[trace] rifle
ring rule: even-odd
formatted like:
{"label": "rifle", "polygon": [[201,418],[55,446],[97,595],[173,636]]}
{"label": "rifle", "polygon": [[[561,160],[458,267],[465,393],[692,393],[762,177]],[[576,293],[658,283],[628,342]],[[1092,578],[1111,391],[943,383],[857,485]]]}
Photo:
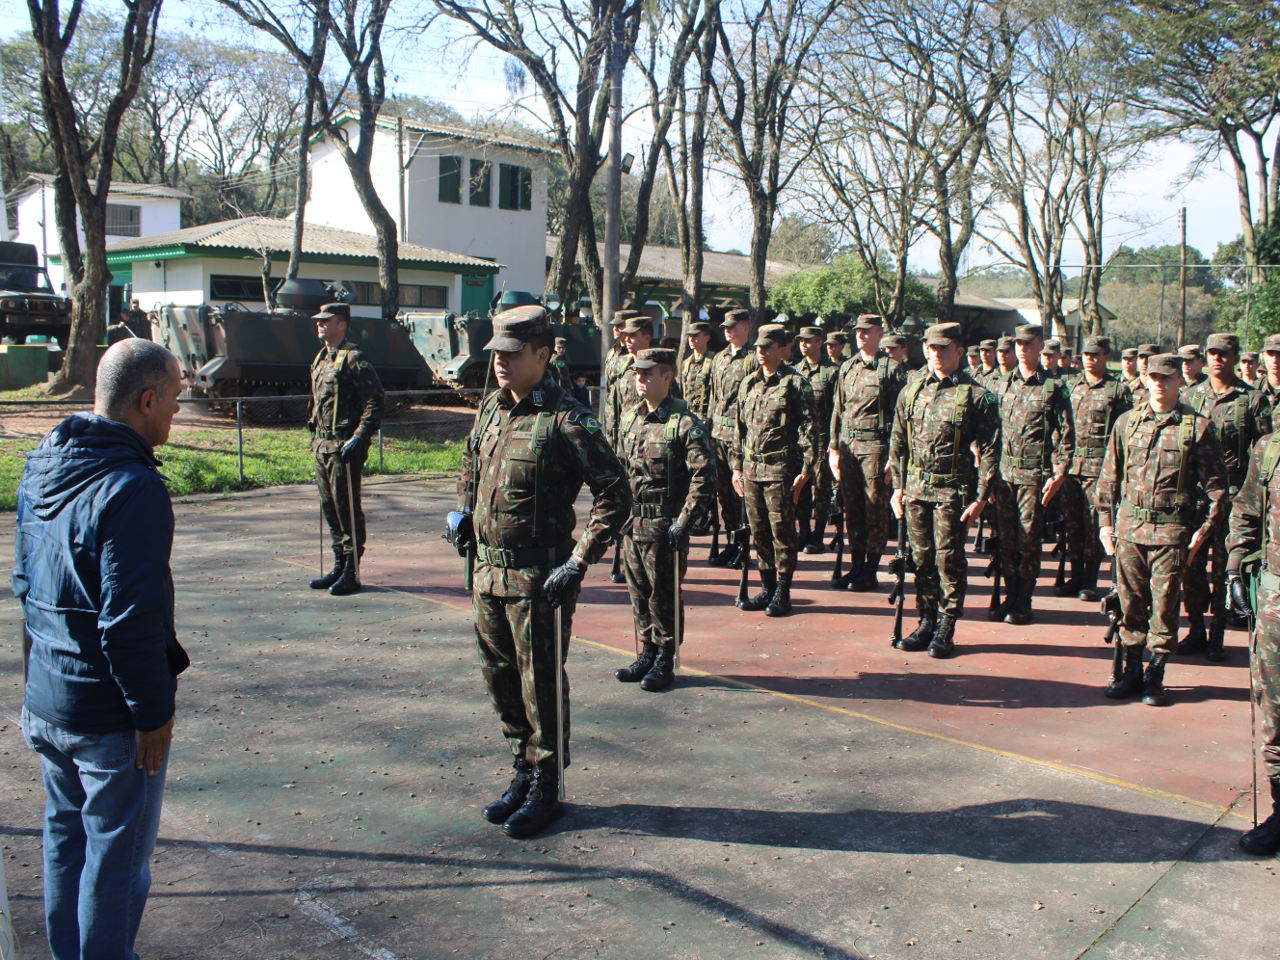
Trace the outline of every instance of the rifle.
{"label": "rifle", "polygon": [[1057,555],[1058,565],[1055,580],[1055,590],[1061,590],[1065,583],[1065,566],[1068,552],[1065,519],[1059,521],[1057,539],[1053,553]]}
{"label": "rifle", "polygon": [[[896,604],[891,646],[896,647],[901,643],[907,566],[907,536],[906,503],[904,494],[901,505],[901,512],[897,521],[897,542],[895,556],[890,563],[890,572],[896,579],[888,599],[890,604]],[[903,486],[899,489],[905,490],[905,479],[907,475],[906,456],[904,452],[898,475]]]}
{"label": "rifle", "polygon": [[733,542],[740,547],[738,561],[741,572],[738,594],[734,604],[740,608],[748,599],[748,581],[751,562],[750,532],[745,497],[741,501],[741,524],[737,530],[733,531]]}
{"label": "rifle", "polygon": [[716,559],[720,552],[720,525],[718,504],[713,504],[712,511],[711,528],[712,540],[708,560]]}
{"label": "rifle", "polygon": [[1113,681],[1119,681],[1123,673],[1123,663],[1124,655],[1123,644],[1119,642],[1118,636],[1121,619],[1121,609],[1117,590],[1114,586],[1101,600],[1101,612],[1109,618],[1109,626],[1104,638],[1104,644],[1114,644],[1112,672]]}
{"label": "rifle", "polygon": [[839,590],[842,586],[842,566],[845,541],[844,533],[845,529],[843,497],[838,486],[834,496],[834,502],[831,516],[836,525],[836,532],[831,545],[836,551],[835,561],[831,578],[831,587]]}
{"label": "rifle", "polygon": [[611,583],[621,583],[625,581],[622,569],[622,562],[620,552],[620,544],[615,544],[615,549],[610,576]]}

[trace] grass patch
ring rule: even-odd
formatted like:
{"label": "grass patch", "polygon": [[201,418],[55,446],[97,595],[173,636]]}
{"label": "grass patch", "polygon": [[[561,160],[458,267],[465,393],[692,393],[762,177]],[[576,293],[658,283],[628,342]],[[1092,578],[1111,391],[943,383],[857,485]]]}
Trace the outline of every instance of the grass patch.
{"label": "grass patch", "polygon": [[[279,485],[312,482],[316,474],[306,431],[295,428],[255,428],[244,433],[244,481],[240,480],[234,430],[196,430],[174,433],[169,443],[156,450],[171,493],[176,496],[200,493],[228,492]],[[365,465],[365,476],[456,472],[461,464],[462,441],[435,442],[409,438],[384,437],[383,469],[379,471],[376,443]],[[0,439],[0,510],[13,510],[16,506],[16,489],[25,462],[23,454],[37,446],[36,439]]]}

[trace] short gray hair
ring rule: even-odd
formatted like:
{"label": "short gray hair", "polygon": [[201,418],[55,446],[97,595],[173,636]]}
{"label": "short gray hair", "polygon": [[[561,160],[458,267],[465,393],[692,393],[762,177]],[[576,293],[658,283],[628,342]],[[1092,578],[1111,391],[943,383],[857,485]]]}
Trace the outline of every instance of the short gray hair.
{"label": "short gray hair", "polygon": [[95,411],[113,420],[121,420],[147,389],[159,392],[167,385],[176,358],[170,351],[146,339],[128,338],[113,345],[105,352],[97,368],[95,398]]}

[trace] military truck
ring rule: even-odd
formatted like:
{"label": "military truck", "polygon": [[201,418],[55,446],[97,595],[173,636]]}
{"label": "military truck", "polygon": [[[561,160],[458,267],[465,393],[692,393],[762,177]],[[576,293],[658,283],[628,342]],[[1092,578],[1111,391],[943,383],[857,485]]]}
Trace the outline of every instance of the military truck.
{"label": "military truck", "polygon": [[9,241],[0,241],[0,337],[15,343],[25,343],[28,336],[39,336],[55,341],[65,349],[69,337],[71,301],[55,293],[46,271],[39,263],[38,250],[34,245]]}

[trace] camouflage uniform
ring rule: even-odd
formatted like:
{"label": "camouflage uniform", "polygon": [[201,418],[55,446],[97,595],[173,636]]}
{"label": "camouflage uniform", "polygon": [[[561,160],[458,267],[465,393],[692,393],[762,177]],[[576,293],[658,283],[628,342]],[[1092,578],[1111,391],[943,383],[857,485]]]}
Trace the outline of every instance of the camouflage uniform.
{"label": "camouflage uniform", "polygon": [[[1069,396],[1073,422],[1075,445],[1068,478],[1061,492],[1068,550],[1076,575],[1072,580],[1089,589],[1096,586],[1097,569],[1103,556],[1094,501],[1095,487],[1105,453],[1107,440],[1120,415],[1132,407],[1132,401],[1128,390],[1119,379],[1109,373],[1096,383],[1091,383],[1083,374],[1073,382]],[[1091,571],[1091,582],[1080,582],[1077,577],[1085,570]],[[1090,574],[1085,573],[1086,581],[1090,580]]]}
{"label": "camouflage uniform", "polygon": [[1257,389],[1267,400],[1271,409],[1271,432],[1280,429],[1280,388],[1273,387],[1264,373],[1259,377],[1261,386]]}
{"label": "camouflage uniform", "polygon": [[833,479],[826,455],[836,382],[840,368],[824,359],[819,364],[812,364],[803,358],[795,366],[798,372],[808,380],[814,394],[815,410],[815,427],[819,444],[815,456],[816,477],[802,492],[798,507],[801,529],[812,529],[812,536],[821,541],[829,513]]}
{"label": "camouflage uniform", "polygon": [[[709,514],[714,505],[714,458],[704,428],[682,400],[669,396],[651,413],[642,399],[625,414],[620,432],[619,457],[629,477],[632,500],[631,515],[623,543],[623,555],[630,597],[638,635],[643,642],[669,649],[676,643],[674,570],[677,554],[668,540],[668,530],[675,519],[686,531],[693,522]],[[678,554],[682,580],[687,562],[688,547],[687,537]]]}
{"label": "camouflage uniform", "polygon": [[737,439],[738,389],[744,377],[758,369],[754,352],[749,344],[745,344],[740,351],[734,351],[731,346],[716,354],[712,362],[709,412],[711,433],[716,460],[717,497],[724,530],[736,530],[741,522],[741,501],[732,485],[732,450]]}
{"label": "camouflage uniform", "polygon": [[[540,769],[554,770],[557,752],[556,735],[555,671],[564,667],[555,663],[555,608],[544,600],[541,589],[548,573],[572,555],[586,565],[598,560],[621,529],[630,511],[631,497],[622,468],[589,410],[578,405],[549,373],[536,390],[518,403],[506,389],[494,392],[482,405],[464,457],[459,483],[460,503],[473,505],[476,546],[472,593],[476,635],[485,685],[513,755]],[[595,498],[584,531],[574,545],[574,503],[585,481]],[[575,586],[562,602],[562,657],[567,651],[578,590]],[[568,680],[564,677],[563,759],[568,766]]]}
{"label": "camouflage uniform", "polygon": [[681,363],[678,378],[681,393],[687,404],[691,413],[704,425],[708,422],[711,400],[711,381],[715,352],[709,351],[700,359],[691,350]]}
{"label": "camouflage uniform", "polygon": [[888,540],[890,519],[889,486],[885,478],[890,437],[898,398],[907,380],[906,368],[881,355],[869,362],[858,352],[842,366],[836,386],[829,426],[830,444],[838,449],[841,475],[840,485],[849,550],[854,564],[861,564],[865,558],[869,567],[877,564]]}
{"label": "camouflage uniform", "polygon": [[[345,340],[335,349],[323,348],[313,360],[310,371],[312,392],[308,421],[322,511],[328,526],[335,555],[364,554],[366,527],[361,500],[361,478],[370,443],[379,429],[383,412],[384,392],[377,373],[354,343]],[[349,463],[342,463],[340,449],[352,437],[362,441]],[[354,542],[350,528],[353,505],[355,516]],[[348,478],[351,495],[348,499]]]}
{"label": "camouflage uniform", "polygon": [[629,408],[636,397],[633,373],[634,356],[628,353],[621,356],[615,363],[608,387],[604,421],[605,435],[611,447],[618,449],[620,425],[623,411]]}

